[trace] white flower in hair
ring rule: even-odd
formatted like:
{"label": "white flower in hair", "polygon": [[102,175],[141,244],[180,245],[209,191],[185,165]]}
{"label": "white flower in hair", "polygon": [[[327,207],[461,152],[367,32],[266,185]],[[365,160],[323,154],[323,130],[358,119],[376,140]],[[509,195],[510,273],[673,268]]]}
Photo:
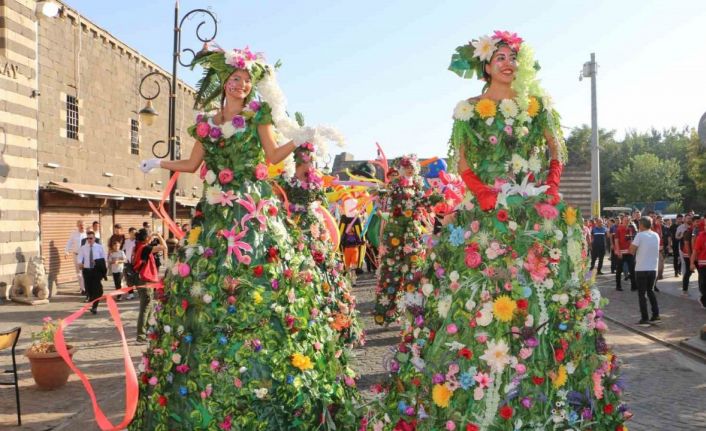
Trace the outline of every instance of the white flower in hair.
{"label": "white flower in hair", "polygon": [[479,38],[479,40],[470,42],[475,49],[473,56],[478,58],[482,61],[490,61],[494,52],[497,48],[497,44],[499,40],[488,36],[484,36]]}
{"label": "white flower in hair", "polygon": [[458,103],[454,109],[453,118],[462,121],[467,121],[473,117],[474,113],[473,105],[471,105],[467,100],[463,100]]}

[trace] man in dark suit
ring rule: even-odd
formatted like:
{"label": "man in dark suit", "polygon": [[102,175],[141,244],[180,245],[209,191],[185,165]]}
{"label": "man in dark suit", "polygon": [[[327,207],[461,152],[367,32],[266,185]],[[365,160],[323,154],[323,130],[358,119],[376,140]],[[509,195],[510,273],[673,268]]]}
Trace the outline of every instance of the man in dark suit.
{"label": "man in dark suit", "polygon": [[101,279],[107,279],[107,269],[104,249],[101,245],[96,243],[96,238],[94,233],[89,231],[86,238],[86,243],[81,246],[77,255],[77,263],[82,272],[89,301],[93,301],[91,312],[94,316],[97,312],[98,301],[95,300],[103,295],[103,291]]}

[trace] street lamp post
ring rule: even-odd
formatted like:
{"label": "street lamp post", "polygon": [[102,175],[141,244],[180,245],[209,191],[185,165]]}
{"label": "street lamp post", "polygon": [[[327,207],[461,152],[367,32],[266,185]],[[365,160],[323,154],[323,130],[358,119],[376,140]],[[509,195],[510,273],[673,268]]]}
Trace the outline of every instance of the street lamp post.
{"label": "street lamp post", "polygon": [[591,53],[589,62],[584,63],[582,71],[579,79],[591,77],[591,126],[592,130],[591,139],[591,217],[600,217],[600,163],[598,135],[596,83],[597,65],[595,61],[595,53]]}
{"label": "street lamp post", "polygon": [[[168,121],[168,131],[165,152],[159,152],[160,144],[164,144],[165,140],[157,140],[152,145],[152,154],[158,158],[164,158],[168,156],[170,160],[176,160],[176,104],[177,82],[177,64],[187,67],[191,65],[191,61],[184,63],[181,58],[182,52],[189,52],[192,56],[192,61],[196,53],[191,49],[181,49],[181,30],[185,20],[189,17],[196,14],[204,14],[212,20],[214,27],[212,35],[203,38],[199,32],[206,21],[201,21],[196,28],[196,37],[205,44],[215,39],[217,32],[217,19],[211,12],[205,9],[195,9],[188,12],[179,20],[179,1],[176,0],[174,10],[173,51],[172,74],[168,76],[160,71],[152,71],[143,77],[139,85],[139,93],[147,102],[146,106],[139,111],[140,119],[148,126],[154,122],[155,117],[159,115],[152,105],[152,101],[160,95],[161,89],[159,79],[163,80],[169,86]],[[175,186],[170,190],[169,207],[169,216],[176,221],[176,211]],[[151,78],[151,82],[154,86],[154,92],[145,94],[143,86]],[[169,242],[172,247],[177,242],[173,235],[170,231]],[[170,171],[170,177],[175,174]]]}

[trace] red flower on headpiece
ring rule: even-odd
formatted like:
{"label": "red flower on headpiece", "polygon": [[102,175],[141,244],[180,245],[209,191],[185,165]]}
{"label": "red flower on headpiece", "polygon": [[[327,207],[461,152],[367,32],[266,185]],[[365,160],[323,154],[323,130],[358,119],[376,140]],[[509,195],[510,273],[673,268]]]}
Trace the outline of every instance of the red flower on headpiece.
{"label": "red flower on headpiece", "polygon": [[506,44],[515,51],[519,51],[521,45],[524,40],[518,36],[517,33],[511,33],[508,31],[502,31],[496,30],[493,35],[493,38],[498,39]]}

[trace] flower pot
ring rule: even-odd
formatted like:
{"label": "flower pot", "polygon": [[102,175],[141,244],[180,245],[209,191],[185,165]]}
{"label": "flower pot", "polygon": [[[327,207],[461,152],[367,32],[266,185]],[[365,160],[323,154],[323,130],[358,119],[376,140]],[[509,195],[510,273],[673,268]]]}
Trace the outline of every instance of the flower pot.
{"label": "flower pot", "polygon": [[[62,357],[56,352],[40,352],[28,350],[25,355],[30,360],[31,372],[33,377],[39,389],[46,390],[53,390],[65,385],[68,380],[71,370]],[[71,346],[67,346],[71,358],[77,349]]]}

